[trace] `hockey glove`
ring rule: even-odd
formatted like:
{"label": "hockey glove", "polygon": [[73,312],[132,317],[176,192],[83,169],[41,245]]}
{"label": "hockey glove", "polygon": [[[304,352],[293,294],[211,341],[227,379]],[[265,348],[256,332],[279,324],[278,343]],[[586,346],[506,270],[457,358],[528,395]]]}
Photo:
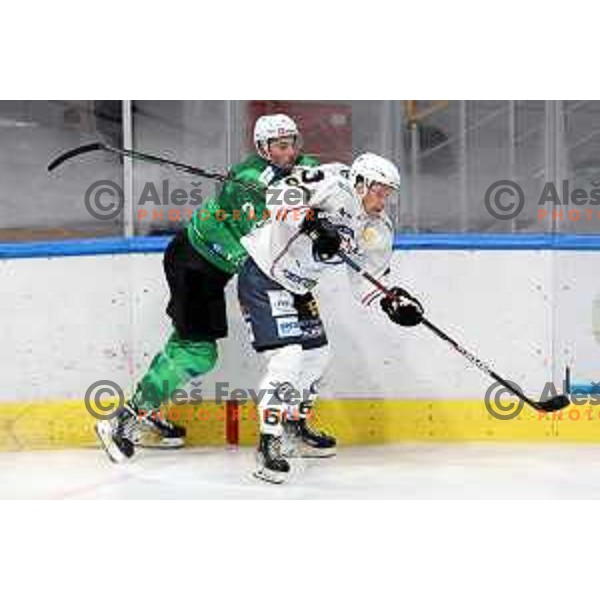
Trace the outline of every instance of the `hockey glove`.
{"label": "hockey glove", "polygon": [[323,212],[317,209],[311,209],[301,225],[300,230],[308,235],[313,241],[313,254],[316,260],[323,261],[329,260],[335,256],[339,249],[342,241],[342,238],[336,226],[328,220]]}
{"label": "hockey glove", "polygon": [[382,310],[387,314],[391,321],[399,325],[409,327],[418,325],[422,319],[424,311],[423,307],[419,301],[405,290],[399,287],[393,287],[390,291],[397,297],[393,299],[386,295],[380,302]]}

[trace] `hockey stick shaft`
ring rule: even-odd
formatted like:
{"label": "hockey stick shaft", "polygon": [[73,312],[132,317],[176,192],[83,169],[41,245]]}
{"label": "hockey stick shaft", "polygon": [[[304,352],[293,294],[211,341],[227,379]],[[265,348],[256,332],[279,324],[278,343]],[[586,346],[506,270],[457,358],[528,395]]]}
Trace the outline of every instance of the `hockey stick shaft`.
{"label": "hockey stick shaft", "polygon": [[509,390],[533,408],[538,408],[536,404],[528,398],[518,389],[498,374],[487,364],[461,345],[438,327],[423,316],[421,323],[424,325],[440,338],[445,341],[472,364]]}
{"label": "hockey stick shaft", "polygon": [[146,153],[125,148],[118,148],[99,142],[94,142],[67,151],[61,154],[50,163],[47,168],[50,173],[63,163],[77,156],[91,152],[101,150],[109,152],[120,156],[157,164],[170,166],[180,171],[210,179],[216,180],[223,183],[229,181],[240,185],[250,190],[263,192],[264,190],[259,186],[247,181],[242,181],[221,173],[213,172],[187,164]]}
{"label": "hockey stick shaft", "polygon": [[[526,403],[535,409],[539,409],[539,405],[528,398],[518,389],[503,378],[484,362],[423,316],[421,323],[436,335],[447,343],[476,367],[505,387]],[[396,298],[395,294],[376,278],[364,269],[344,252],[341,250],[337,253],[343,261],[352,269],[372,284],[388,297]]]}

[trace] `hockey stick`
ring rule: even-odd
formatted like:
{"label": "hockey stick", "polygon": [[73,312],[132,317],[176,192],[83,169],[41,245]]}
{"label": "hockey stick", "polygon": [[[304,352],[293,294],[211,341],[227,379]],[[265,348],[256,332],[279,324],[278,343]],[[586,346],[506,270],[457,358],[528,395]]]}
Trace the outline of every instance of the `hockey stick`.
{"label": "hockey stick", "polygon": [[48,172],[52,172],[63,163],[71,159],[81,155],[100,150],[109,152],[120,156],[127,157],[157,164],[172,166],[177,170],[210,179],[212,179],[222,182],[230,181],[255,191],[264,191],[259,186],[246,181],[241,181],[220,173],[212,172],[193,166],[146,153],[124,148],[119,148],[108,145],[101,142],[95,142],[76,147],[61,154],[56,158],[50,162],[47,168]]}
{"label": "hockey stick", "polygon": [[[570,400],[566,394],[560,394],[539,402],[531,400],[518,389],[495,372],[492,368],[461,345],[427,319],[423,317],[421,323],[436,335],[447,343],[455,350],[464,357],[472,364],[509,390],[524,402],[533,408],[539,411],[550,412],[561,410],[570,404]],[[343,251],[339,249],[338,254],[342,260],[352,269],[372,284],[387,296],[391,298],[397,297],[384,285],[359,265]]]}

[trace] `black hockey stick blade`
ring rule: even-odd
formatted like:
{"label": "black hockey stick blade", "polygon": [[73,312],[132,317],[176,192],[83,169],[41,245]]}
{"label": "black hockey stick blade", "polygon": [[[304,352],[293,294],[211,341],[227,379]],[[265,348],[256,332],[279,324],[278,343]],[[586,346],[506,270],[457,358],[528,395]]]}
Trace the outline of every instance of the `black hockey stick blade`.
{"label": "black hockey stick blade", "polygon": [[535,408],[541,411],[548,412],[553,412],[561,410],[566,407],[570,404],[570,400],[566,394],[560,394],[550,398],[546,400],[535,403]]}
{"label": "black hockey stick blade", "polygon": [[106,146],[99,142],[95,142],[76,147],[63,153],[49,163],[47,169],[50,173],[63,163],[77,156],[87,153],[100,150],[105,150]]}
{"label": "black hockey stick blade", "polygon": [[[449,344],[459,353],[476,367],[487,374],[505,387],[530,406],[538,411],[551,412],[559,411],[570,404],[570,400],[567,394],[562,394],[554,396],[546,400],[537,402],[530,399],[520,390],[516,388],[495,372],[484,362],[466,349],[438,327],[423,317],[421,323],[440,338]],[[342,251],[338,251],[338,254],[347,265],[371,283],[384,294],[389,295],[391,291],[374,277],[366,271],[359,265]]]}

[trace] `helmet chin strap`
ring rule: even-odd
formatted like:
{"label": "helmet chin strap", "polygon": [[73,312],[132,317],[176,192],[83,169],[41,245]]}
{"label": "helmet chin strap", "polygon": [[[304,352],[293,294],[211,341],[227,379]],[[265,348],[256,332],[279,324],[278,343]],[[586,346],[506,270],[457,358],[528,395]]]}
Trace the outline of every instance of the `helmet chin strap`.
{"label": "helmet chin strap", "polygon": [[[360,205],[362,209],[362,211],[365,215],[368,214],[367,209],[366,211],[365,203],[364,201],[367,194],[366,187],[365,189],[364,183],[361,182],[361,183],[354,187],[354,191],[360,202]],[[358,187],[359,187],[362,186],[362,192],[359,192]]]}
{"label": "helmet chin strap", "polygon": [[268,148],[269,142],[263,143],[265,142],[259,142],[257,145],[259,151],[259,155],[266,160],[270,162],[271,162],[270,152],[269,152]]}
{"label": "helmet chin strap", "polygon": [[[363,180],[356,185],[355,188],[356,193],[359,198],[360,198],[362,202],[368,193],[371,183],[367,180],[363,178]],[[358,191],[357,187],[362,187],[362,192]]]}

